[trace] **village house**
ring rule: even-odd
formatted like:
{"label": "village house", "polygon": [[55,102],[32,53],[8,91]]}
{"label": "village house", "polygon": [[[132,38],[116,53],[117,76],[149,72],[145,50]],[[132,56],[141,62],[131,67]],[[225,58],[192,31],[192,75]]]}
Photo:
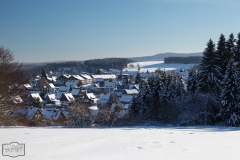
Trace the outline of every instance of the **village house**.
{"label": "village house", "polygon": [[65,85],[65,84],[69,79],[71,76],[72,75],[67,74],[63,74],[56,79],[56,83],[54,84],[59,85]]}
{"label": "village house", "polygon": [[94,82],[98,83],[103,81],[108,82],[112,82],[116,80],[116,75],[112,74],[108,74],[106,75],[92,75],[91,77],[93,78],[93,82]]}
{"label": "village house", "polygon": [[106,94],[103,93],[99,95],[101,96],[98,97],[97,106],[100,108],[107,107],[105,106],[110,107],[107,105],[114,103],[118,101],[118,99],[116,95],[114,93],[110,92]]}
{"label": "village house", "polygon": [[69,106],[74,104],[75,103],[75,99],[71,93],[62,93],[62,94],[59,100],[60,100],[62,105],[65,106]]}
{"label": "village house", "polygon": [[117,89],[115,83],[113,82],[104,82],[104,85],[105,91],[109,91],[109,92],[114,90]]}
{"label": "village house", "polygon": [[61,103],[60,104],[60,100],[57,99],[55,94],[46,94],[45,96],[45,100],[47,104],[51,104],[58,105],[58,107]]}
{"label": "village house", "polygon": [[59,109],[44,109],[41,111],[43,115],[43,118],[50,121],[51,122],[58,123],[56,124],[63,125],[67,120],[67,118],[63,112]]}
{"label": "village house", "polygon": [[135,95],[139,93],[140,92],[136,89],[124,89],[123,92],[124,95]]}
{"label": "village house", "polygon": [[83,102],[88,103],[91,105],[93,104],[97,104],[98,99],[96,97],[93,93],[87,93],[84,97]]}
{"label": "village house", "polygon": [[84,81],[85,79],[79,75],[72,75],[70,76],[68,81],[72,82],[76,82],[76,83],[78,87],[83,84],[84,84]]}
{"label": "village house", "polygon": [[92,83],[92,79],[91,76],[90,76],[86,74],[81,74],[80,76],[85,79],[84,82],[84,84],[88,84]]}
{"label": "village house", "polygon": [[40,110],[39,108],[32,107],[28,107],[26,108],[22,108],[16,109],[13,113],[13,115],[18,116],[19,116],[18,122],[19,120],[20,125],[35,125],[42,120],[43,116],[43,115]]}

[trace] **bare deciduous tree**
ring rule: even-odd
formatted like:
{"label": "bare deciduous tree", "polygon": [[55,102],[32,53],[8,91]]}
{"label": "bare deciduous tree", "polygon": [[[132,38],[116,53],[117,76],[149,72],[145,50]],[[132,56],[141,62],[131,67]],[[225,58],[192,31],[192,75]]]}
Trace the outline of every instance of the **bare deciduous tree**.
{"label": "bare deciduous tree", "polygon": [[89,106],[83,103],[79,103],[81,104],[76,104],[72,106],[70,106],[69,111],[69,124],[70,126],[81,127],[87,127],[91,126],[92,122],[91,119],[90,115],[91,117],[91,109],[90,111]]}
{"label": "bare deciduous tree", "polygon": [[27,82],[28,82],[28,80],[25,73],[22,68],[22,64],[17,63],[19,62],[14,62],[14,57],[12,53],[9,49],[5,49],[2,45],[0,48],[0,125],[14,125],[15,122],[12,113],[15,108],[13,108],[13,104],[12,102],[14,98],[18,93],[17,87],[11,87],[21,85]]}

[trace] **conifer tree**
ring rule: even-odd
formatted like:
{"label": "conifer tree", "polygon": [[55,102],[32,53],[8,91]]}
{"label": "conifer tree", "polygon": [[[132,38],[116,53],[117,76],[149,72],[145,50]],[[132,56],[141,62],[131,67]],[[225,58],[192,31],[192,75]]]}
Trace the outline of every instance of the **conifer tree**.
{"label": "conifer tree", "polygon": [[187,82],[187,91],[189,92],[193,92],[194,93],[196,89],[197,79],[197,71],[195,69],[191,69],[189,72]]}
{"label": "conifer tree", "polygon": [[[240,31],[237,36],[237,40],[236,44],[237,44],[235,52],[235,61],[240,62]],[[239,64],[240,64],[240,63],[239,62]],[[240,66],[239,65],[239,67],[240,67]]]}
{"label": "conifer tree", "polygon": [[138,72],[135,79],[135,84],[139,84],[141,80],[141,77],[139,72]]}
{"label": "conifer tree", "polygon": [[[223,78],[226,71],[226,67],[228,63],[229,57],[228,52],[227,54],[226,40],[224,35],[222,33],[219,38],[219,40],[217,46],[217,53],[219,57],[219,60],[217,60],[217,64],[221,67],[221,69],[222,76]],[[222,79],[221,77],[220,79]]]}
{"label": "conifer tree", "polygon": [[141,80],[139,86],[139,93],[137,98],[138,100],[137,104],[138,102],[137,108],[139,115],[144,115],[146,113],[148,106],[148,102],[147,95],[149,94],[149,90],[147,84],[144,80]]}
{"label": "conifer tree", "polygon": [[221,102],[222,104],[222,108],[218,116],[221,116],[226,123],[232,126],[240,125],[240,106],[239,99],[240,101],[239,86],[239,72],[240,74],[238,67],[236,67],[238,62],[234,62],[233,58],[232,60],[231,58],[228,64],[225,76],[223,82],[223,88],[220,96],[222,100]]}
{"label": "conifer tree", "polygon": [[220,87],[220,78],[222,74],[221,73],[221,68],[222,67],[218,66],[217,61],[219,60],[219,56],[216,52],[215,49],[215,45],[211,39],[210,39],[207,44],[207,48],[204,50],[202,60],[201,58],[200,68],[199,66],[200,70],[198,76],[198,81],[197,86],[198,90],[205,92],[207,92],[210,90],[219,89]]}

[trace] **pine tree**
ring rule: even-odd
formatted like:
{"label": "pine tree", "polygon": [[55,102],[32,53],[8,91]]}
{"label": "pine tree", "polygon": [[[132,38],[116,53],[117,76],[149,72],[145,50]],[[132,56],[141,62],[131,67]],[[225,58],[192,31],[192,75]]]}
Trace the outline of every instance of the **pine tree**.
{"label": "pine tree", "polygon": [[235,126],[240,124],[240,106],[239,99],[240,101],[239,86],[239,77],[240,73],[238,68],[235,66],[237,66],[237,62],[234,62],[231,58],[228,64],[225,76],[223,82],[223,89],[220,96],[222,100],[221,102],[222,104],[222,108],[218,116],[220,116],[224,119],[223,120],[227,122],[227,124],[232,125],[230,126]]}
{"label": "pine tree", "polygon": [[229,38],[227,42],[227,47],[226,45],[227,48],[227,52],[229,56],[230,54],[229,58],[230,58],[232,54],[232,50],[234,46],[234,36],[232,32],[229,36]]}
{"label": "pine tree", "polygon": [[197,78],[197,70],[195,69],[191,69],[189,72],[187,82],[187,91],[189,92],[193,92],[193,94],[196,90]]}
{"label": "pine tree", "polygon": [[148,104],[149,106],[147,96],[149,93],[149,89],[146,82],[143,80],[141,80],[139,86],[139,93],[137,97],[138,100],[137,105],[138,114],[141,115],[145,115],[148,108]]}
{"label": "pine tree", "polygon": [[219,61],[218,59],[217,63],[221,68],[222,77],[224,77],[224,75],[226,71],[226,67],[228,63],[229,59],[229,56],[227,52],[226,41],[225,37],[222,33],[219,38],[219,40],[217,46],[217,53],[219,56]]}
{"label": "pine tree", "polygon": [[219,89],[220,87],[220,77],[222,76],[221,72],[221,68],[218,64],[217,61],[219,60],[219,56],[216,52],[215,49],[215,45],[211,39],[210,39],[208,43],[207,44],[207,48],[204,50],[202,60],[201,58],[200,68],[199,66],[200,70],[198,75],[198,79],[197,86],[198,90],[200,90],[204,92],[207,92],[211,90]]}
{"label": "pine tree", "polygon": [[[238,38],[236,43],[237,43],[236,49],[235,52],[235,61],[240,62],[240,31],[237,36]],[[240,64],[240,63],[239,62],[239,64]],[[240,66],[239,65],[239,67],[240,67]]]}
{"label": "pine tree", "polygon": [[135,79],[135,84],[139,84],[141,80],[141,77],[139,72],[138,72]]}
{"label": "pine tree", "polygon": [[154,119],[158,118],[157,117],[157,115],[159,107],[159,100],[158,91],[159,91],[162,84],[159,78],[159,75],[157,74],[148,78],[150,79],[148,85],[149,83],[149,94],[147,96],[148,102],[149,100],[149,105],[148,110],[149,118]]}

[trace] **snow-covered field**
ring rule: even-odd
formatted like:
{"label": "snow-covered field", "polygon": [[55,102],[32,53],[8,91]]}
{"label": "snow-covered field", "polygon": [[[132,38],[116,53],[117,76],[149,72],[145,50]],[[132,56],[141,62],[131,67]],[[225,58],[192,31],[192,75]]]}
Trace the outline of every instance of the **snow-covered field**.
{"label": "snow-covered field", "polygon": [[[192,67],[197,64],[183,64],[173,63],[169,63],[167,64],[163,62],[165,61],[147,61],[145,62],[136,62],[128,64],[128,67],[123,69],[124,70],[133,71],[137,71],[137,64],[139,64],[141,69],[140,68],[140,72],[147,72],[147,71],[151,72],[155,72],[155,70],[159,68],[163,70],[165,69],[166,71],[169,70],[180,70],[178,69],[183,68],[188,69]],[[135,67],[133,68],[129,68],[130,64],[131,64]]]}
{"label": "snow-covered field", "polygon": [[[25,143],[25,156],[15,158],[19,160],[70,160],[90,160],[88,159],[95,160],[236,160],[240,158],[240,145],[239,141],[240,137],[240,132],[239,128],[186,128],[182,128],[140,127],[134,128],[87,128],[83,129],[73,128],[4,128],[0,129],[0,144],[14,142]],[[0,160],[9,160],[13,158],[7,157],[0,155]]]}

